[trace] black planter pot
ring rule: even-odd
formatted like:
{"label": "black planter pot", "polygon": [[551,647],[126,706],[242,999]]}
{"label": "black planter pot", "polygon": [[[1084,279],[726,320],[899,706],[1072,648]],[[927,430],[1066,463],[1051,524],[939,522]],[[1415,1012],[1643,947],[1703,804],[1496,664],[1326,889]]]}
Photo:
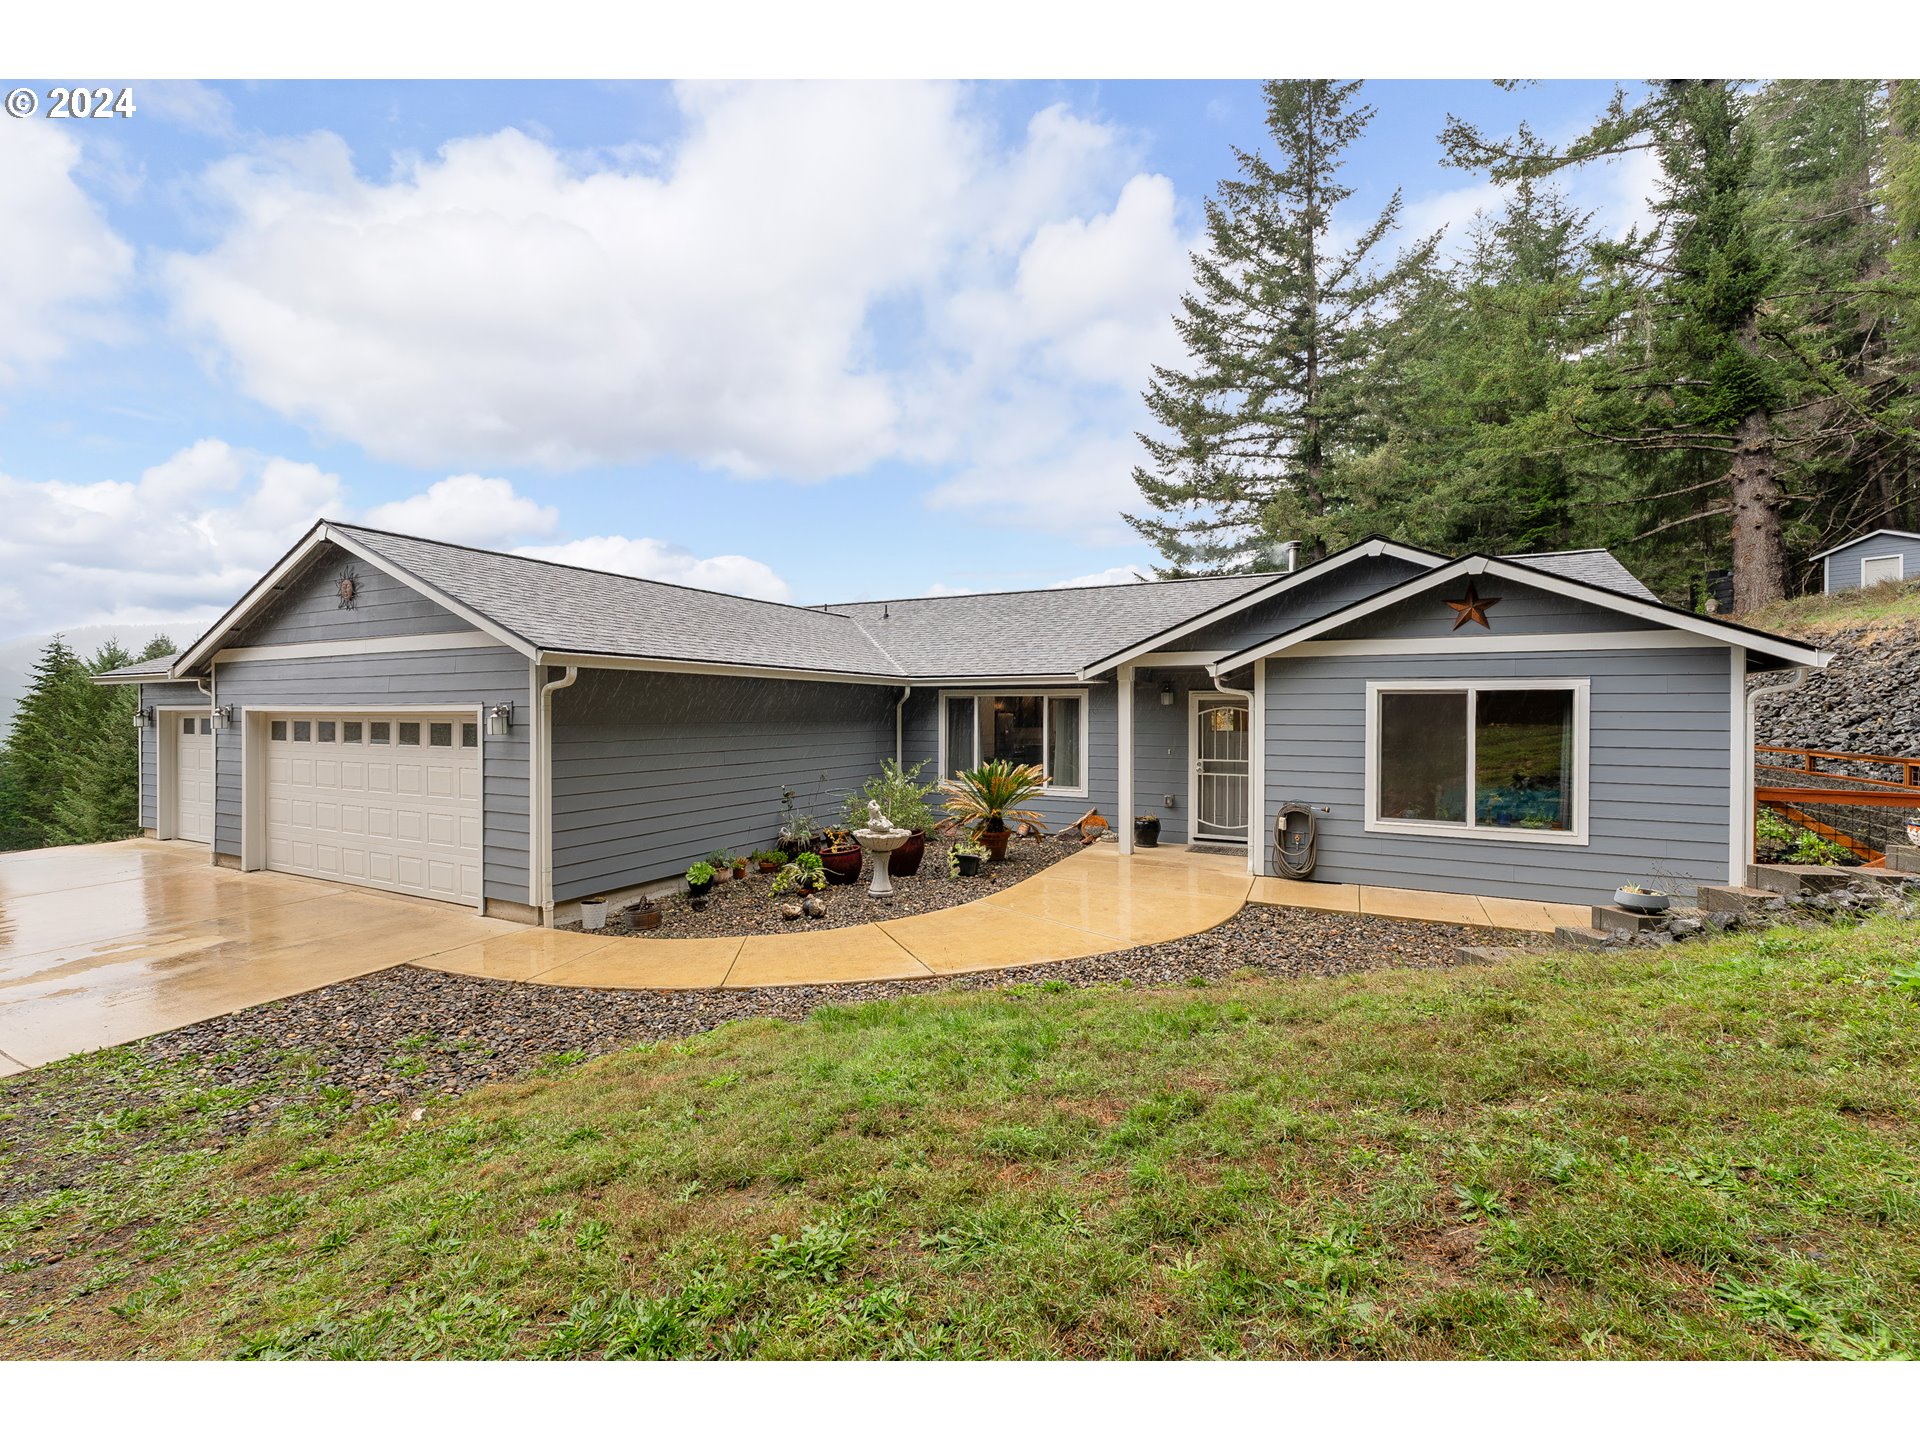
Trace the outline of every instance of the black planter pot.
{"label": "black planter pot", "polygon": [[959,875],[964,878],[973,877],[979,874],[982,863],[982,856],[967,854],[963,854],[955,857],[957,867]]}
{"label": "black planter pot", "polygon": [[888,861],[888,874],[893,877],[906,877],[916,875],[923,861],[926,845],[924,830],[914,830],[907,841],[889,854]]}
{"label": "black planter pot", "polygon": [[706,897],[715,882],[710,878],[701,882],[687,881],[690,897]]}
{"label": "black planter pot", "polygon": [[1157,819],[1149,822],[1135,822],[1135,836],[1136,844],[1144,848],[1157,848],[1161,828],[1160,823]]}

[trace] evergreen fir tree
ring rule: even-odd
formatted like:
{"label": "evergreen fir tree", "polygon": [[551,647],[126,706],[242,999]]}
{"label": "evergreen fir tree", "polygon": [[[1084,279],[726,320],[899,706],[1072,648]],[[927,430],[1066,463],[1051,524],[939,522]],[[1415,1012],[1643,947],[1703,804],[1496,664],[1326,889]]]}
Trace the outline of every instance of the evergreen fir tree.
{"label": "evergreen fir tree", "polygon": [[1150,513],[1125,517],[1164,557],[1163,575],[1230,572],[1271,565],[1274,541],[1301,539],[1315,557],[1348,538],[1354,503],[1346,467],[1381,440],[1380,416],[1365,383],[1384,353],[1383,332],[1412,281],[1431,262],[1432,239],[1381,271],[1372,266],[1402,207],[1399,192],[1349,246],[1335,250],[1327,240],[1335,208],[1352,193],[1339,179],[1344,154],[1365,129],[1375,111],[1353,103],[1360,82],[1270,81],[1263,88],[1273,155],[1234,149],[1238,176],[1222,181],[1206,207],[1206,246],[1193,256],[1194,289],[1184,296],[1174,324],[1193,363],[1188,371],[1156,366],[1144,399],[1164,435],[1140,435],[1149,460],[1133,474]]}
{"label": "evergreen fir tree", "polygon": [[65,843],[59,819],[59,809],[72,764],[72,743],[78,733],[86,689],[92,689],[86,666],[57,634],[48,644],[30,671],[28,688],[17,703],[13,723],[0,756],[0,773],[5,773],[0,798],[0,848],[20,849]]}

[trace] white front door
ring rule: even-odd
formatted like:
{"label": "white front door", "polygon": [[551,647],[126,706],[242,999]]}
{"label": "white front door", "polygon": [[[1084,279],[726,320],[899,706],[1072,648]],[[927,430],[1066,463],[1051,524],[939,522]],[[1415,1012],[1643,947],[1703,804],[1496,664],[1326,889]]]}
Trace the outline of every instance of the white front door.
{"label": "white front door", "polygon": [[1194,691],[1191,695],[1189,746],[1193,776],[1193,841],[1244,844],[1248,841],[1250,759],[1250,732],[1247,702],[1242,698],[1211,692]]}
{"label": "white front door", "polygon": [[215,786],[214,742],[210,715],[170,714],[167,722],[174,735],[174,838],[211,845],[214,836]]}
{"label": "white front door", "polygon": [[481,740],[476,715],[342,711],[329,714],[272,715],[266,718],[266,864],[269,869],[467,904],[479,901],[482,869],[482,797]]}

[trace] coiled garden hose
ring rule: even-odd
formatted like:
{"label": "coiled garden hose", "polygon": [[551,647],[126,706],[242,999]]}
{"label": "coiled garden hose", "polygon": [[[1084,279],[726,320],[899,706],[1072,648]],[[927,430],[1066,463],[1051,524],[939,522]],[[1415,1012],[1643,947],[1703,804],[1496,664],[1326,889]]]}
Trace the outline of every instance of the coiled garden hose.
{"label": "coiled garden hose", "polygon": [[[1305,879],[1311,875],[1315,867],[1317,855],[1317,828],[1316,807],[1300,802],[1287,802],[1280,807],[1276,818],[1273,847],[1276,866],[1280,873],[1288,878]],[[1296,818],[1300,821],[1297,825],[1289,823]]]}

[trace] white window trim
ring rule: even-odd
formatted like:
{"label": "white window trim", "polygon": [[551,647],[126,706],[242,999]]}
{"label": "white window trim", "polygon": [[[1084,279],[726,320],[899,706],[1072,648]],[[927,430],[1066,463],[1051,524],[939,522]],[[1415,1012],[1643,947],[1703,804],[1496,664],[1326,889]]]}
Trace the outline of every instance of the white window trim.
{"label": "white window trim", "polygon": [[[1894,562],[1896,572],[1892,578],[1896,582],[1904,583],[1904,554],[1897,552],[1892,554],[1880,555],[1863,555],[1860,560],[1859,575],[1859,588],[1868,588],[1869,583],[1866,578],[1866,567],[1872,563],[1890,560]],[[1875,581],[1874,584],[1887,583],[1884,581]]]}
{"label": "white window trim", "polygon": [[[1064,798],[1088,798],[1090,758],[1088,753],[1090,708],[1088,689],[992,688],[988,689],[940,690],[936,715],[939,773],[943,779],[952,775],[957,767],[949,763],[947,744],[947,709],[949,699],[971,699],[977,704],[981,699],[1011,698],[1077,699],[1079,703],[1079,750],[1082,772],[1081,783],[1076,787],[1045,786],[1043,796]],[[1046,705],[1043,709],[1043,757],[1049,752],[1051,707]],[[967,762],[966,769],[980,764],[976,708],[974,754]]]}
{"label": "white window trim", "polygon": [[[1501,843],[1546,844],[1585,846],[1589,843],[1590,785],[1590,678],[1529,678],[1366,681],[1364,830],[1375,833],[1416,835]],[[1559,689],[1573,691],[1575,733],[1573,751],[1575,799],[1572,830],[1548,831],[1480,825],[1474,821],[1473,784],[1475,753],[1475,692],[1490,690],[1542,690]],[[1379,698],[1382,694],[1418,691],[1465,692],[1468,696],[1466,771],[1468,799],[1467,820],[1457,823],[1382,818],[1378,812],[1379,748]]]}

